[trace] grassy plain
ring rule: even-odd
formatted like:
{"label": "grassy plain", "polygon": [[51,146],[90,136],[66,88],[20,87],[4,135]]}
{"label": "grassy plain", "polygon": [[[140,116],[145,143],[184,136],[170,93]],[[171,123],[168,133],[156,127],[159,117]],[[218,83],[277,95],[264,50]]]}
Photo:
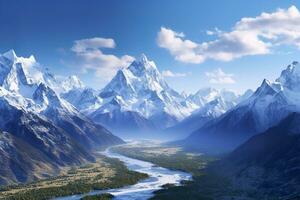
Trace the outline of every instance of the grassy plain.
{"label": "grassy plain", "polygon": [[135,184],[140,180],[149,177],[145,174],[144,174],[128,170],[126,166],[120,160],[105,157],[99,154],[95,163],[87,163],[87,164],[80,166],[67,167],[63,168],[58,176],[46,179],[27,184],[17,185],[13,185],[0,188],[0,199],[11,200],[44,200],[56,197],[78,194],[87,193],[93,190],[101,190],[105,189],[118,188],[123,186]]}

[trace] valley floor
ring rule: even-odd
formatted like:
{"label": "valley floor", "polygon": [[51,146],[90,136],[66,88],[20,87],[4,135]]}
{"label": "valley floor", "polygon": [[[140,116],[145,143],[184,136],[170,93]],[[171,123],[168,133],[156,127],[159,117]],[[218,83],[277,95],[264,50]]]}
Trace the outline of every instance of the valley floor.
{"label": "valley floor", "polygon": [[155,192],[155,196],[150,199],[153,200],[183,200],[181,199],[190,200],[211,200],[215,199],[220,200],[220,199],[227,200],[251,200],[258,199],[255,193],[250,193],[233,188],[229,180],[209,169],[218,158],[200,154],[187,152],[178,147],[164,146],[152,144],[147,146],[143,144],[136,144],[132,145],[124,145],[112,148],[112,150],[123,155],[133,158],[150,162],[169,169],[180,170],[193,174],[193,181],[184,181],[181,186],[176,186],[168,184],[164,186],[161,190]]}
{"label": "valley floor", "polygon": [[[108,158],[98,154],[96,163],[90,163],[77,167],[67,167],[62,170],[60,175],[52,178],[37,181],[33,183],[22,185],[14,185],[0,188],[0,200],[43,200],[50,199],[55,197],[71,195],[75,194],[86,193],[92,190],[100,190],[114,188],[118,188],[123,186],[135,184],[139,181],[148,177],[146,174],[144,174],[128,170],[126,166],[120,161],[118,159]],[[105,196],[101,199],[109,199],[109,197]],[[91,200],[92,198],[86,198]]]}
{"label": "valley floor", "polygon": [[188,172],[193,175],[193,181],[184,181],[182,186],[165,185],[164,189],[157,191],[152,199],[162,200],[191,199],[211,199],[209,194],[210,188],[206,187],[202,192],[198,190],[199,184],[199,179],[202,179],[206,181],[210,180],[214,182],[214,180],[219,183],[225,186],[227,184],[220,180],[216,180],[216,177],[207,177],[207,174],[205,174],[204,170],[209,163],[213,162],[216,158],[207,156],[199,153],[192,153],[183,151],[180,147],[161,146],[160,144],[152,144],[144,145],[144,143],[139,144],[130,145],[124,145],[117,147],[115,147],[111,150],[129,157],[147,161],[169,169],[180,170]]}
{"label": "valley floor", "polygon": [[[259,198],[257,192],[249,191],[243,191],[233,187],[230,181],[217,173],[214,163],[218,162],[218,158],[205,155],[206,154],[187,152],[178,147],[170,146],[165,146],[158,143],[148,141],[146,142],[138,142],[114,147],[110,149],[110,152],[114,152],[134,159],[146,161],[165,168],[170,169],[184,171],[192,174],[193,179],[188,181],[183,181],[179,187],[172,184],[166,184],[162,186],[162,189],[155,191],[151,200],[220,200],[244,200],[271,199],[269,198]],[[113,158],[109,158],[99,154],[96,162],[77,167],[70,167],[63,169],[59,176],[25,185],[17,185],[0,188],[0,200],[43,200],[50,199],[54,197],[67,196],[78,194],[87,193],[93,190],[102,190],[114,188],[120,188],[127,185],[134,185],[149,175],[129,170],[120,160]],[[100,194],[95,196],[88,196],[82,198],[84,199],[110,199],[113,197],[109,194]]]}

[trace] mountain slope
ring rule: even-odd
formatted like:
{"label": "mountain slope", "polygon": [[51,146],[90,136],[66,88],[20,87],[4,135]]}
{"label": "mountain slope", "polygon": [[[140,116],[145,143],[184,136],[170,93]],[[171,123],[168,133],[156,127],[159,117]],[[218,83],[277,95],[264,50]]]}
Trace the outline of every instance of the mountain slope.
{"label": "mountain slope", "polygon": [[251,95],[253,91],[249,91],[243,95],[238,95],[231,91],[208,88],[202,89],[196,93],[188,96],[184,93],[180,94],[170,88],[158,70],[154,62],[149,60],[144,54],[140,59],[136,60],[129,66],[118,71],[111,81],[100,91],[98,91],[88,88],[76,88],[60,94],[61,96],[82,112],[89,116],[94,121],[103,125],[110,130],[122,137],[129,138],[136,136],[141,136],[141,134],[151,136],[155,133],[161,138],[175,139],[177,137],[183,138],[190,132],[199,128],[207,122],[219,116],[237,104]]}
{"label": "mountain slope", "polygon": [[[155,128],[160,129],[171,126],[189,115],[194,109],[192,106],[185,103],[185,98],[168,86],[163,77],[158,70],[154,62],[148,60],[146,56],[142,55],[140,59],[133,62],[129,67],[119,70],[115,76],[100,92],[98,96],[101,100],[101,104],[98,108],[91,112],[88,112],[90,117],[95,121],[105,126],[111,130],[115,127],[111,126],[118,123],[118,129],[120,133],[124,132],[146,132]],[[133,124],[123,123],[127,121]]]}
{"label": "mountain slope", "polygon": [[176,136],[180,139],[186,138],[190,133],[198,129],[210,121],[218,117],[226,112],[232,108],[238,103],[246,99],[254,93],[250,90],[248,90],[242,95],[238,95],[231,91],[224,90],[218,90],[211,88],[204,88],[206,89],[201,89],[196,93],[188,97],[186,101],[191,101],[195,104],[199,106],[199,108],[192,112],[192,114],[174,126],[169,128],[164,131],[168,133],[173,135],[171,136]]}
{"label": "mountain slope", "polygon": [[[6,93],[17,94],[8,99],[15,105],[25,110],[47,118],[51,122],[71,135],[78,141],[87,148],[104,147],[104,145],[115,144],[122,142],[120,139],[114,136],[105,129],[80,113],[79,111],[66,101],[60,98],[57,92],[67,91],[70,89],[78,89],[84,87],[77,77],[72,76],[61,82],[56,79],[55,76],[51,75],[48,71],[44,72],[42,68],[35,60],[33,56],[29,58],[17,57],[14,51],[12,50],[0,56],[1,69],[3,68],[7,73],[0,74],[3,80],[2,84],[1,86],[6,89]],[[16,98],[19,102],[13,102]]]}
{"label": "mountain slope", "polygon": [[271,197],[275,198],[286,199],[298,196],[300,195],[300,158],[299,154],[300,148],[300,113],[292,113],[277,125],[258,135],[254,136],[235,150],[219,164],[223,166],[217,171],[221,172],[232,180],[236,187],[246,190],[256,191],[257,194],[264,195],[270,199]]}
{"label": "mountain slope", "polygon": [[99,91],[95,90],[91,88],[83,87],[85,88],[75,88],[66,92],[60,94],[61,97],[66,100],[79,110],[81,112],[87,115],[96,110],[102,105],[103,101],[103,100],[99,95]]}
{"label": "mountain slope", "polygon": [[[43,162],[39,165],[41,170],[44,162],[46,173],[48,171],[53,172],[59,166],[74,164],[78,164],[93,160],[93,158],[87,150],[72,138],[63,130],[61,128],[57,127],[47,120],[31,112],[28,112],[21,108],[15,107],[12,102],[7,99],[7,93],[5,98],[0,98],[0,130],[8,132],[5,137],[1,137],[0,143],[7,143],[7,140],[10,139],[17,144],[12,145],[17,146],[16,150],[9,147],[10,151],[4,151],[2,156],[6,156],[4,160],[8,160],[13,163],[7,167],[6,171],[1,171],[0,175],[3,179],[2,181],[7,183],[11,181],[23,182],[29,181],[34,178],[35,166],[38,162]],[[28,160],[27,157],[32,154],[37,156],[32,157]],[[23,164],[22,160],[27,160]],[[11,173],[7,173],[7,171],[11,171]],[[25,149],[19,149],[23,147]],[[14,175],[12,176],[12,171]]]}
{"label": "mountain slope", "polygon": [[[17,182],[26,182],[42,176],[44,166],[45,177],[49,171],[50,174],[55,173],[60,166],[79,164],[93,160],[92,151],[112,145],[123,143],[121,139],[113,135],[106,129],[90,120],[73,107],[70,103],[60,98],[57,91],[67,91],[63,88],[59,88],[59,82],[48,71],[44,72],[32,56],[28,58],[17,57],[14,51],[10,51],[0,56],[0,131],[6,132],[0,140],[0,143],[6,144],[9,150],[1,152],[0,156],[8,162],[0,173],[0,182],[4,183]],[[29,154],[34,154],[36,157],[28,158]],[[57,87],[53,90],[51,86]],[[24,159],[24,166],[21,164]],[[35,170],[39,170],[37,175]]]}
{"label": "mountain slope", "polygon": [[114,144],[122,143],[122,141],[101,126],[93,122],[88,118],[83,115],[67,102],[62,99],[56,95],[55,91],[41,83],[33,95],[33,99],[41,108],[40,113],[47,117],[52,122],[59,127],[63,129],[73,138],[89,149],[102,148]]}
{"label": "mountain slope", "polygon": [[240,103],[228,112],[192,133],[184,142],[184,145],[199,149],[205,149],[211,151],[218,149],[221,151],[229,151],[236,147],[240,144],[244,142],[252,136],[267,129],[268,128],[276,124],[290,113],[299,110],[300,107],[299,100],[300,91],[298,87],[300,83],[300,77],[298,71],[300,67],[297,62],[294,62],[285,69],[281,74],[281,75],[274,83],[264,80],[261,85],[250,98],[247,99]]}
{"label": "mountain slope", "polygon": [[[31,181],[37,178],[45,177],[46,172],[49,175],[56,174],[58,170],[58,166],[50,161],[51,160],[40,151],[35,148],[31,145],[19,138],[14,136],[15,135],[5,132],[0,132],[0,163],[1,167],[0,180],[0,185],[5,185],[14,183]],[[42,174],[38,172],[44,171]]]}

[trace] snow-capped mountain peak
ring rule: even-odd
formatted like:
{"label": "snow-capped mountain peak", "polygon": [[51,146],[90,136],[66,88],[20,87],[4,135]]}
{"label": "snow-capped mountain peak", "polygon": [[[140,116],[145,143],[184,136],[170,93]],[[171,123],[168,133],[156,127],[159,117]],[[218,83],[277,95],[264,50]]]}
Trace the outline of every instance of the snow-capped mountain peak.
{"label": "snow-capped mountain peak", "polygon": [[[0,56],[0,85],[9,91],[19,93],[23,95],[25,97],[30,97],[32,94],[35,88],[34,83],[39,81],[40,76],[39,76],[33,72],[33,70],[29,71],[29,70],[25,68],[28,67],[27,63],[29,63],[27,59],[23,58],[16,57],[14,52],[10,51],[6,56],[12,58],[12,60],[8,60],[4,55]],[[31,60],[30,57],[29,60]]]}
{"label": "snow-capped mountain peak", "polygon": [[271,82],[269,80],[265,79],[264,79],[260,87],[255,91],[255,95],[257,96],[261,96],[272,95],[276,93],[276,91],[273,87]]}
{"label": "snow-capped mountain peak", "polygon": [[259,106],[267,107],[271,102],[276,101],[280,101],[278,100],[285,102],[281,104],[289,104],[295,107],[300,108],[300,103],[299,105],[300,97],[300,66],[298,62],[294,61],[285,69],[281,72],[280,77],[275,80],[275,82],[271,82],[266,79],[264,79],[261,85],[257,89],[252,97],[248,99],[248,102],[256,102],[261,101],[259,102],[264,104]]}
{"label": "snow-capped mountain peak", "polygon": [[160,92],[169,88],[167,84],[163,79],[154,62],[149,60],[145,55],[142,55],[141,58],[134,61],[132,63],[128,68],[124,68],[118,71],[116,75],[103,90],[102,94],[112,93],[110,92],[113,91],[118,94],[125,97],[126,96],[130,97],[140,95],[140,93],[145,93],[147,90]]}
{"label": "snow-capped mountain peak", "polygon": [[[62,89],[62,84],[51,74],[47,70],[43,70],[33,56],[26,58],[17,56],[15,52],[12,50],[0,55],[0,149],[0,156],[1,170],[4,166],[5,171],[0,170],[0,183],[13,183],[31,181],[50,173],[56,171],[58,167],[63,166],[82,163],[86,160],[92,161],[93,157],[91,153],[93,148],[106,147],[111,144],[118,144],[123,142],[100,125],[93,122],[79,112],[69,103],[60,97],[55,89]],[[69,80],[78,83],[80,81],[73,77]],[[47,167],[43,170],[39,165],[40,162]],[[3,152],[3,142],[5,142],[6,147]],[[3,139],[3,131],[7,132]],[[15,168],[22,169],[20,174],[20,170],[15,171]],[[14,166],[9,165],[14,162]]]}
{"label": "snow-capped mountain peak", "polygon": [[1,86],[10,91],[19,93],[25,97],[31,97],[33,93],[39,85],[41,83],[42,83],[54,90],[58,94],[69,91],[73,89],[80,89],[84,88],[84,86],[77,76],[70,76],[64,80],[59,79],[48,71],[48,69],[43,67],[38,63],[33,55],[29,57],[18,57],[13,49],[3,54],[0,57],[0,86]]}
{"label": "snow-capped mountain peak", "polygon": [[300,92],[300,64],[296,61],[295,61],[291,63],[293,64],[288,65],[286,69],[282,71],[281,75],[280,76],[276,81],[281,83],[283,87],[287,88],[290,90]]}
{"label": "snow-capped mountain peak", "polygon": [[225,101],[230,102],[234,102],[237,100],[238,96],[235,92],[229,90],[225,90],[225,89],[220,90],[213,88],[207,87],[209,88],[204,88],[200,89],[194,94],[189,95],[187,99],[192,102],[201,107],[210,102],[220,97],[224,98]]}
{"label": "snow-capped mountain peak", "polygon": [[233,102],[227,102],[220,96],[217,97],[211,101],[205,104],[205,105],[192,113],[195,115],[197,115],[202,117],[205,116],[217,117],[224,113],[229,109],[235,105],[235,103]]}
{"label": "snow-capped mountain peak", "polygon": [[0,86],[1,86],[10,91],[19,93],[26,97],[31,97],[31,96],[40,83],[46,83],[45,74],[41,68],[41,66],[35,61],[34,55],[27,58],[23,57],[18,57],[14,51],[15,50],[11,50],[0,56]]}
{"label": "snow-capped mountain peak", "polygon": [[39,103],[45,103],[47,106],[49,103],[53,103],[57,104],[60,101],[58,97],[54,91],[50,88],[44,84],[42,83],[40,83],[38,87],[35,91],[33,95],[33,100],[34,100]]}
{"label": "snow-capped mountain peak", "polygon": [[3,54],[3,58],[4,57],[12,61],[16,60],[17,58],[17,56],[14,50],[12,49],[8,51]]}
{"label": "snow-capped mountain peak", "polygon": [[188,96],[188,94],[184,91],[182,91],[181,94],[182,97],[187,98]]}
{"label": "snow-capped mountain peak", "polygon": [[74,75],[68,77],[62,82],[62,86],[65,91],[69,91],[75,89],[83,88],[85,87],[84,85],[78,77]]}
{"label": "snow-capped mountain peak", "polygon": [[[201,128],[187,140],[192,143],[195,140],[203,142],[201,145],[197,144],[199,146],[204,145],[208,143],[217,143],[218,147],[223,145],[224,149],[230,150],[256,134],[260,132],[264,131],[278,123],[284,118],[293,112],[300,112],[300,70],[298,62],[294,62],[283,70],[279,78],[275,82],[271,82],[266,79],[264,79],[253,95],[246,99],[211,123]],[[215,147],[207,147],[211,149]]]}
{"label": "snow-capped mountain peak", "polygon": [[139,58],[139,60],[138,58],[139,62],[146,63],[148,62],[148,60],[147,56],[143,53],[142,53]]}
{"label": "snow-capped mountain peak", "polygon": [[[100,93],[100,97],[103,99],[103,103],[99,109],[94,112],[98,114],[110,112],[117,110],[121,111],[130,111],[135,112],[148,119],[154,116],[158,117],[158,115],[171,116],[173,121],[175,119],[180,120],[190,114],[195,109],[181,103],[185,100],[185,98],[169,87],[153,61],[149,60],[143,53],[140,58],[133,61],[129,67],[119,70],[115,76]],[[117,100],[115,99],[122,100],[117,102],[119,106],[115,106]]]}
{"label": "snow-capped mountain peak", "polygon": [[60,110],[66,113],[73,114],[78,114],[78,113],[71,104],[66,101],[65,100],[60,98],[58,94],[52,89],[48,86],[41,82],[33,94],[32,97],[37,106],[35,109],[36,112],[48,112],[48,110],[52,110],[50,111],[53,112],[53,109],[58,110]]}
{"label": "snow-capped mountain peak", "polygon": [[157,76],[157,75],[161,76],[157,68],[155,63],[147,58],[145,54],[142,54],[139,59],[136,59],[128,68],[135,76],[140,77],[146,74],[153,76]]}

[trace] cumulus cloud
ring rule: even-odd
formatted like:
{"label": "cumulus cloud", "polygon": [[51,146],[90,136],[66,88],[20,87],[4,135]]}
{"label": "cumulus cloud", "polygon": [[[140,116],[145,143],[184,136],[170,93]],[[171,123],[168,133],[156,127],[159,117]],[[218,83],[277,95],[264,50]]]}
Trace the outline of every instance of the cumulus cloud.
{"label": "cumulus cloud", "polygon": [[110,38],[104,38],[94,37],[96,38],[91,38],[78,40],[74,41],[74,43],[71,49],[76,55],[77,59],[77,63],[81,68],[82,71],[85,72],[89,70],[95,71],[95,75],[101,78],[105,81],[106,80],[110,80],[117,70],[127,66],[135,59],[128,55],[124,55],[120,57],[110,54],[106,54],[102,52],[102,48],[115,48],[116,46],[115,41]]}
{"label": "cumulus cloud", "polygon": [[178,33],[170,29],[164,28],[166,27],[161,27],[161,29],[159,33],[158,32],[157,42],[159,46],[163,48],[168,49],[173,56],[175,56],[175,59],[182,62],[195,63],[199,63],[203,62],[204,59],[202,55],[196,54],[198,46],[199,45],[194,42],[190,40],[185,40],[184,37],[185,37],[183,33]]}
{"label": "cumulus cloud", "polygon": [[166,49],[174,56],[176,60],[187,63],[201,63],[208,59],[224,61],[229,61],[243,56],[268,54],[272,52],[272,47],[282,45],[290,45],[300,48],[300,12],[294,5],[287,9],[279,9],[271,13],[262,13],[260,16],[243,18],[234,25],[231,31],[225,32],[216,28],[215,31],[207,31],[207,35],[216,35],[216,39],[200,43],[195,42],[185,38],[184,33],[178,33],[168,28],[162,27],[157,36],[157,42],[159,46]]}
{"label": "cumulus cloud", "polygon": [[208,79],[209,79],[209,83],[214,84],[231,84],[235,83],[235,79],[234,81],[233,76],[235,75],[231,74],[227,74],[221,69],[219,68],[211,72],[206,72],[205,74]]}
{"label": "cumulus cloud", "polygon": [[188,74],[184,73],[175,73],[169,70],[164,70],[163,72],[162,70],[162,75],[165,77],[173,77],[171,78],[176,77],[184,77]]}

